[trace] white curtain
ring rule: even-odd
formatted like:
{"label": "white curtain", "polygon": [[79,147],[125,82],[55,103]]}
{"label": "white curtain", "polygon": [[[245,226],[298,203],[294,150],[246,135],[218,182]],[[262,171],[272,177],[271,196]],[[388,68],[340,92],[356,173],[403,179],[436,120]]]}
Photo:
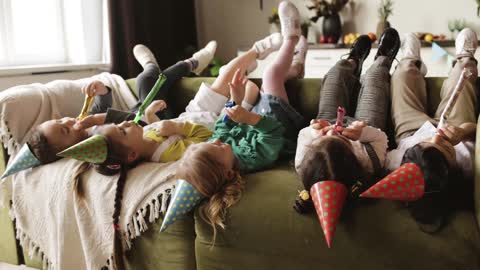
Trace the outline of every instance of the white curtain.
{"label": "white curtain", "polygon": [[106,0],[0,0],[0,67],[31,65],[74,64],[87,64],[108,63],[109,51]]}

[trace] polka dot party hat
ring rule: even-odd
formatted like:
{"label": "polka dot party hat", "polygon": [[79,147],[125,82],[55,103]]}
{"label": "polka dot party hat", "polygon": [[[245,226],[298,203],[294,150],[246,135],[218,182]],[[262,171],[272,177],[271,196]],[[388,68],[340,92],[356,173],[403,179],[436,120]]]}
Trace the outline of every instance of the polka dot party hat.
{"label": "polka dot party hat", "polygon": [[12,162],[9,163],[5,171],[0,178],[1,179],[3,179],[18,172],[40,165],[41,163],[35,156],[31,151],[27,144],[24,144],[23,146],[15,157]]}
{"label": "polka dot party hat", "polygon": [[420,169],[416,164],[410,163],[406,163],[371,187],[360,195],[361,197],[374,198],[382,198],[403,201],[415,201],[423,197],[425,185],[423,175]]}
{"label": "polka dot party hat", "polygon": [[341,212],[345,202],[348,191],[344,185],[336,181],[327,180],[325,181],[318,182],[311,187],[310,192],[319,220],[323,230],[328,247],[330,248],[331,244]]}
{"label": "polka dot party hat", "polygon": [[57,154],[59,156],[66,157],[70,157],[81,161],[85,161],[90,163],[99,164],[103,163],[107,157],[107,141],[105,137],[101,135],[95,135],[87,139],[74,145],[67,149]]}
{"label": "polka dot party hat", "polygon": [[194,187],[189,184],[186,180],[181,179],[177,181],[176,186],[175,192],[171,200],[159,232],[165,231],[167,227],[174,223],[177,220],[182,218],[194,208],[204,198]]}

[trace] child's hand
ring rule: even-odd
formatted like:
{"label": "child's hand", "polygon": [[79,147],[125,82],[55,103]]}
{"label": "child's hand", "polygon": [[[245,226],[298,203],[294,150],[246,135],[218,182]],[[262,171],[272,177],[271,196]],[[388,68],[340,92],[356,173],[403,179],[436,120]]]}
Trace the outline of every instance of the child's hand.
{"label": "child's hand", "polygon": [[106,86],[101,82],[97,80],[94,80],[87,85],[83,87],[82,87],[81,91],[84,95],[91,96],[100,95],[104,95],[108,93],[108,90]]}
{"label": "child's hand", "polygon": [[230,88],[230,90],[231,100],[235,102],[237,104],[241,104],[245,96],[246,86],[248,79],[242,74],[240,69],[237,69],[233,77],[232,81],[228,83]]}
{"label": "child's hand", "polygon": [[167,105],[165,101],[163,100],[155,100],[146,108],[145,113],[148,114],[154,114],[161,111],[165,110],[167,107]]}
{"label": "child's hand", "polygon": [[167,137],[178,134],[181,134],[183,129],[183,123],[181,122],[176,122],[169,120],[161,120],[156,128],[156,132],[157,136],[163,137]]}
{"label": "child's hand", "polygon": [[463,141],[466,136],[466,133],[464,129],[460,127],[458,127],[451,125],[446,124],[443,128],[439,129],[438,130],[439,135],[449,142],[454,146]]}
{"label": "child's hand", "polygon": [[96,125],[100,125],[104,124],[106,116],[106,113],[103,113],[99,114],[89,115],[87,116],[81,120],[77,120],[73,127],[76,130],[83,130],[91,127]]}
{"label": "child's hand", "polygon": [[246,124],[254,126],[255,125],[261,120],[261,116],[257,114],[250,112],[241,106],[237,105],[231,108],[227,108],[225,111],[229,118],[233,121],[240,124]]}
{"label": "child's hand", "polygon": [[320,119],[313,119],[310,121],[310,125],[313,129],[317,130],[321,130],[321,129],[331,125],[328,121]]}
{"label": "child's hand", "polygon": [[354,141],[358,140],[361,136],[362,134],[363,128],[366,127],[366,123],[362,121],[355,121],[351,124],[346,128],[345,127],[341,133],[344,136]]}

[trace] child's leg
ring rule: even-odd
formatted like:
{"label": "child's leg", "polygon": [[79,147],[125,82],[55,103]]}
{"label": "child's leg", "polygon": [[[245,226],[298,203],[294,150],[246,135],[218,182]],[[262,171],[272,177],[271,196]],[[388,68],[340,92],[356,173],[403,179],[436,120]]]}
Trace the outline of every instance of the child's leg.
{"label": "child's leg", "polygon": [[346,109],[347,115],[353,115],[354,99],[358,90],[359,83],[359,79],[355,74],[356,63],[351,59],[349,60],[340,60],[328,71],[323,80],[322,86],[320,91],[318,113],[316,118],[318,119],[331,120],[337,118],[337,110],[338,106],[344,107]]}
{"label": "child's leg", "polygon": [[232,81],[234,75],[238,68],[243,74],[249,65],[250,66],[257,58],[257,54],[256,49],[252,47],[249,51],[235,58],[222,68],[219,75],[212,84],[210,88],[214,91],[226,97],[230,97],[230,91],[228,83]]}
{"label": "child's leg", "polygon": [[392,120],[395,128],[395,134],[397,142],[401,139],[410,135],[417,130],[427,121],[433,121],[426,113],[427,100],[426,85],[424,75],[420,70],[421,65],[419,64],[420,60],[408,58],[401,60],[392,76],[391,81]]}
{"label": "child's leg", "polygon": [[258,98],[259,92],[260,91],[258,86],[256,84],[249,80],[246,85],[245,94],[242,104],[242,108],[243,107],[248,110],[251,110],[255,104]]}
{"label": "child's leg", "polygon": [[463,89],[460,94],[457,101],[450,114],[447,120],[448,123],[458,126],[464,123],[476,123],[477,112],[477,98],[476,81],[478,76],[477,63],[473,58],[467,57],[459,58],[451,71],[448,78],[444,82],[441,91],[441,101],[435,114],[435,118],[439,119],[449,100],[451,95],[452,94],[464,68],[471,72],[472,76],[468,79],[467,79]]}
{"label": "child's leg", "polygon": [[365,121],[369,125],[384,130],[386,129],[389,103],[390,81],[390,75],[389,71],[391,66],[391,61],[385,56],[379,56],[367,71],[363,78],[357,104],[355,116],[356,119]]}
{"label": "child's leg", "polygon": [[291,65],[296,45],[299,39],[299,36],[292,36],[284,40],[282,45],[273,63],[264,71],[262,84],[262,88],[264,92],[273,96],[278,96],[283,100],[288,103],[289,102],[288,98],[284,84],[286,80],[287,75]]}

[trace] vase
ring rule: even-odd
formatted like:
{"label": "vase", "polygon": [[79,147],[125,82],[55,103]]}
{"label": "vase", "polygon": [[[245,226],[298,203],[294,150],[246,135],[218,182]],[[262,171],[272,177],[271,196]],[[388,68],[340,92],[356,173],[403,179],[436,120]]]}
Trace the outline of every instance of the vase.
{"label": "vase", "polygon": [[385,30],[391,27],[389,22],[387,21],[380,21],[377,25],[377,29],[376,33],[378,42],[380,41],[381,36]]}
{"label": "vase", "polygon": [[281,31],[280,24],[275,23],[271,23],[270,25],[270,29],[269,30],[270,34],[277,33],[279,33]]}
{"label": "vase", "polygon": [[331,39],[329,40],[333,41],[328,43],[337,43],[341,35],[342,29],[341,21],[340,18],[339,14],[334,14],[332,15],[328,15],[324,17],[322,28],[323,32],[323,36],[328,40]]}

